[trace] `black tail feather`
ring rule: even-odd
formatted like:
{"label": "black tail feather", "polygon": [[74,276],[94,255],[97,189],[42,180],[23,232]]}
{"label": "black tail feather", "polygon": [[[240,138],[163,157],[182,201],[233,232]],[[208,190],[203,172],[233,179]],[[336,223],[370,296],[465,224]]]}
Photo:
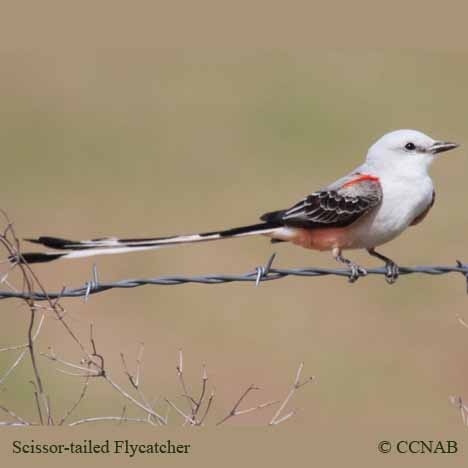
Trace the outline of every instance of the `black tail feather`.
{"label": "black tail feather", "polygon": [[[125,246],[129,244],[144,246],[146,242],[148,245],[160,241],[166,241],[172,239],[176,239],[180,236],[160,237],[123,239],[107,238],[99,238],[88,241],[80,241],[61,238],[57,237],[42,236],[38,238],[29,238],[23,239],[29,242],[51,248],[57,250],[83,250],[103,247],[102,241],[111,240],[115,243]],[[238,227],[225,230],[201,233],[198,235],[201,237],[209,237],[215,235],[222,237],[230,237],[247,233],[263,229],[278,227],[280,225],[271,221],[266,223],[260,223],[252,225]],[[98,244],[93,245],[94,241]]]}
{"label": "black tail feather", "polygon": [[66,254],[58,253],[57,254],[51,253],[44,253],[33,252],[29,253],[25,253],[20,255],[20,257],[16,256],[10,256],[8,260],[12,263],[26,263],[30,264],[37,263],[44,263],[59,259]]}
{"label": "black tail feather", "polygon": [[9,258],[11,262],[43,263],[52,261],[64,257],[76,258],[81,257],[87,257],[93,255],[110,254],[127,252],[131,249],[139,250],[144,249],[150,249],[180,244],[208,241],[239,236],[261,234],[266,231],[279,227],[281,224],[273,221],[238,227],[225,230],[189,235],[165,237],[143,238],[128,239],[106,238],[93,239],[84,241],[78,241],[56,237],[42,236],[34,239],[30,238],[24,240],[29,242],[57,250],[62,251],[58,253],[50,252],[43,253],[35,252],[29,252],[22,254],[22,258],[13,257]]}
{"label": "black tail feather", "polygon": [[40,238],[34,239],[29,238],[23,239],[29,242],[41,245],[52,248],[58,250],[63,250],[84,249],[90,247],[84,246],[79,246],[80,241],[76,241],[72,240],[55,237],[41,236]]}
{"label": "black tail feather", "polygon": [[[222,237],[230,237],[257,231],[258,230],[274,228],[280,226],[276,223],[265,222],[267,223],[261,223],[233,228],[216,232]],[[201,236],[215,234],[213,233],[200,234]]]}

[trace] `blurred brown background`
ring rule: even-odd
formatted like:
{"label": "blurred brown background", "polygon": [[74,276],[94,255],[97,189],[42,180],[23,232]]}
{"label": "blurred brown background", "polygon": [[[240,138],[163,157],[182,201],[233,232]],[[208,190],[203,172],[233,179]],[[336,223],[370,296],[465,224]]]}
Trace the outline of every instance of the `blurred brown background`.
{"label": "blurred brown background", "polygon": [[[74,237],[171,235],[252,223],[262,213],[294,202],[362,162],[369,144],[386,132],[399,128],[417,128],[436,138],[458,141],[465,146],[435,162],[432,172],[438,195],[436,204],[427,220],[381,250],[402,264],[453,264],[457,258],[468,262],[466,188],[468,130],[466,124],[468,65],[466,53],[450,44],[462,36],[462,15],[452,13],[446,22],[443,11],[430,10],[419,33],[413,29],[419,9],[409,5],[401,16],[397,6],[381,13],[370,1],[359,6],[370,16],[360,25],[350,19],[360,13],[351,7],[257,3],[247,7],[209,3],[24,3],[10,5],[2,27],[0,93],[1,207],[8,212],[21,236],[54,235]],[[179,393],[175,372],[177,349],[184,348],[188,381],[197,385],[202,362],[206,362],[218,399],[210,424],[227,412],[243,389],[253,382],[262,387],[245,405],[283,396],[301,360],[305,362],[305,375],[317,375],[317,383],[298,392],[291,406],[301,411],[281,429],[287,440],[304,431],[325,442],[344,421],[363,425],[362,437],[372,441],[384,438],[372,428],[379,423],[404,428],[415,423],[433,430],[434,438],[442,426],[457,430],[461,423],[448,398],[452,394],[468,395],[466,360],[468,333],[457,321],[457,313],[468,320],[464,278],[452,275],[440,277],[404,277],[391,288],[379,277],[371,277],[352,285],[337,277],[310,279],[291,278],[254,287],[251,283],[208,286],[149,287],[94,295],[86,305],[80,300],[64,300],[70,322],[84,340],[89,322],[93,321],[97,342],[117,380],[125,382],[119,363],[119,352],[135,357],[138,343],[145,342],[144,387],[152,397]],[[49,290],[80,285],[90,279],[93,260],[97,263],[101,281],[174,274],[241,273],[265,262],[274,250],[278,253],[276,264],[283,267],[336,266],[329,256],[253,238],[134,254],[37,266],[35,270]],[[27,418],[34,414],[27,359],[1,390],[1,401]],[[77,382],[41,360],[46,388],[58,414],[80,393]],[[28,313],[13,301],[2,301],[1,308],[0,346],[24,342]],[[95,382],[76,416],[120,414],[122,402],[106,385]],[[77,350],[53,318],[49,318],[37,346],[44,352],[50,344],[65,357],[78,358]],[[269,420],[267,411],[233,419],[229,424],[256,426]],[[362,253],[351,254],[365,266],[378,264]],[[0,369],[6,369],[14,355],[1,353]]]}

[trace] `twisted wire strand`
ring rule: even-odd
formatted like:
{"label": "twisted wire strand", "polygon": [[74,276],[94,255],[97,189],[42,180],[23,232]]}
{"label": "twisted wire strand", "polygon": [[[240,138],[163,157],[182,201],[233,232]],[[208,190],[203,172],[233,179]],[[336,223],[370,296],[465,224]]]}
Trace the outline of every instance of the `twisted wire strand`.
{"label": "twisted wire strand", "polygon": [[[96,266],[93,266],[93,279],[82,286],[74,288],[65,288],[59,292],[45,292],[35,291],[31,295],[26,292],[0,291],[0,300],[13,298],[30,299],[37,301],[43,301],[48,299],[71,298],[83,297],[86,301],[90,295],[114,289],[121,289],[134,288],[149,285],[170,286],[190,283],[203,284],[221,284],[235,282],[254,282],[257,286],[262,282],[277,280],[290,276],[297,277],[316,277],[333,275],[350,278],[350,271],[346,269],[317,268],[313,267],[292,269],[275,268],[271,266],[276,255],[272,255],[266,265],[257,267],[252,271],[237,275],[215,274],[191,276],[164,276],[152,278],[128,279],[112,282],[99,282]],[[464,275],[468,294],[468,266],[457,260],[456,266],[428,266],[400,267],[400,275],[418,274],[433,275],[442,275],[450,273],[458,273]],[[367,270],[367,275],[386,275],[386,269],[382,267]]]}

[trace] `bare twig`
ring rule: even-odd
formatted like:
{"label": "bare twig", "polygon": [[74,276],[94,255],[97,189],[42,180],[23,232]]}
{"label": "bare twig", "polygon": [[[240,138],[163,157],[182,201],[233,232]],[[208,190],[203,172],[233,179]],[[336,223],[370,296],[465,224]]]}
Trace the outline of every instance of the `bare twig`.
{"label": "bare twig", "polygon": [[40,424],[43,425],[44,425],[43,415],[42,414],[41,403],[40,401],[36,382],[31,380],[30,382],[32,385],[34,389],[33,393],[34,395],[37,411],[39,416]]}
{"label": "bare twig", "polygon": [[294,383],[286,397],[274,415],[269,424],[272,425],[276,425],[281,423],[288,419],[295,414],[294,410],[286,415],[280,418],[282,412],[297,390],[303,386],[313,381],[315,377],[310,377],[301,383],[300,379],[304,364],[301,362],[298,369]]}
{"label": "bare twig", "polygon": [[[0,421],[0,427],[6,426],[11,427],[19,427],[30,426],[29,424],[19,423],[21,422],[16,422]],[[32,423],[31,425],[33,425]]]}
{"label": "bare twig", "polygon": [[93,329],[91,326],[90,331],[90,339],[93,351],[91,355],[93,357],[98,357],[100,362],[99,363],[91,362],[98,367],[99,372],[99,376],[103,377],[108,383],[124,397],[133,403],[133,404],[141,409],[158,420],[163,424],[167,424],[164,418],[152,408],[145,404],[137,400],[119,386],[109,375],[104,366],[104,357],[97,352],[96,344],[93,335]]}
{"label": "bare twig", "polygon": [[[64,310],[59,302],[65,291],[64,287],[60,293],[54,293],[53,296],[48,293],[37,276],[21,255],[20,247],[20,243],[12,224],[4,211],[0,210],[7,222],[7,226],[2,236],[0,234],[0,242],[7,250],[10,259],[18,259],[14,265],[20,269],[23,281],[23,291],[20,293],[16,291],[17,297],[24,299],[32,310],[37,307],[33,301],[35,300],[33,290],[35,284],[37,285],[43,300],[47,301],[49,305],[49,309],[53,311],[71,337],[81,348],[84,353],[84,347],[68,325],[63,316]],[[12,238],[11,242],[8,238],[9,233]]]}
{"label": "bare twig", "polygon": [[[450,396],[449,399],[452,404],[457,407],[460,413],[460,416],[464,425],[468,427],[468,406],[463,400],[461,396]],[[464,327],[468,329],[468,324],[461,316],[457,314],[456,317],[459,323]]]}
{"label": "bare twig", "polygon": [[206,418],[209,412],[212,405],[213,400],[215,395],[214,391],[212,391],[208,399],[207,405],[206,407],[203,415],[198,422],[198,425],[203,425]]}
{"label": "bare twig", "polygon": [[104,378],[112,387],[124,397],[141,409],[152,416],[158,419],[161,423],[166,424],[164,417],[163,417],[151,408],[145,405],[134,398],[124,390],[110,378],[107,373]]}
{"label": "bare twig", "polygon": [[274,400],[276,401],[271,401],[257,405],[257,406],[249,408],[244,410],[240,410],[236,411],[235,415],[241,415],[245,414],[258,410],[263,409],[272,405],[276,404],[280,402],[279,400]]}
{"label": "bare twig", "polygon": [[136,367],[135,384],[138,388],[139,387],[140,379],[141,368],[142,364],[144,349],[144,343],[140,343],[140,345],[136,362]]}
{"label": "bare twig", "polygon": [[64,423],[68,418],[76,409],[85,397],[86,394],[88,389],[89,381],[90,377],[87,375],[80,394],[78,398],[68,410],[58,423],[58,425],[63,425]]}
{"label": "bare twig", "polygon": [[184,377],[183,370],[183,352],[181,348],[179,351],[179,359],[177,367],[176,365],[177,375],[178,376],[183,392],[183,396],[186,397],[190,407],[190,412],[193,414],[196,406],[195,405],[193,397],[188,392]]}
{"label": "bare twig", "polygon": [[135,418],[116,416],[106,416],[102,417],[94,417],[81,419],[73,422],[67,425],[71,427],[87,423],[99,422],[108,421],[117,421],[119,424],[123,422],[128,422],[141,423],[150,424],[147,419],[139,418]]}
{"label": "bare twig", "polygon": [[130,383],[134,388],[134,389],[138,390],[139,386],[141,366],[142,362],[142,358],[144,346],[141,342],[136,363],[137,363],[135,377],[129,371],[126,363],[124,354],[120,353],[122,364],[124,371],[128,378]]}
{"label": "bare twig", "polygon": [[450,399],[451,403],[459,409],[461,418],[464,425],[468,425],[468,406],[464,404],[463,400],[460,396],[456,397],[451,395]]}
{"label": "bare twig", "polygon": [[[28,343],[25,343],[25,344],[13,346],[6,347],[4,348],[0,348],[0,353],[3,352],[17,350],[28,348]],[[43,321],[44,323],[45,316],[43,313],[42,315],[38,325],[36,329],[36,331],[33,337],[34,342],[37,338],[39,334],[42,327]]]}
{"label": "bare twig", "polygon": [[[84,374],[67,374],[70,375],[80,375],[84,377],[89,376],[94,376],[94,377],[98,376],[100,371],[96,369],[91,369],[88,365],[88,367],[81,366],[70,362],[63,359],[57,356],[51,347],[49,347],[49,354],[45,353],[39,353],[44,357],[52,361],[54,361],[74,369],[82,370]],[[61,369],[56,369],[59,371]]]}
{"label": "bare twig", "polygon": [[11,410],[2,405],[0,405],[0,410],[4,411],[7,414],[18,422],[24,425],[30,425],[33,424],[29,422],[24,419]]}
{"label": "bare twig", "polygon": [[[146,407],[150,408],[154,411],[153,407],[144,394],[140,387],[140,381],[142,361],[144,348],[144,344],[140,343],[139,349],[136,362],[136,372],[134,377],[129,371],[125,359],[124,354],[120,352],[122,364],[124,372],[127,376],[132,387],[137,391],[140,398]],[[151,414],[148,414],[149,421],[153,424],[152,416]],[[161,425],[162,423],[160,419],[156,419],[157,423]],[[167,418],[166,421],[167,424]]]}
{"label": "bare twig", "polygon": [[[37,278],[27,264],[21,262],[20,244],[15,232],[12,224],[5,213],[3,214],[8,223],[3,235],[0,236],[0,242],[6,249],[10,255],[16,255],[20,261],[18,265],[20,270],[23,284],[23,291],[28,297],[23,299],[30,309],[30,317],[27,335],[27,349],[29,353],[34,377],[35,396],[36,400],[38,413],[41,424],[43,424],[42,407],[44,408],[47,418],[47,424],[54,424],[51,416],[49,398],[45,393],[43,384],[36,358],[34,343],[42,327],[43,315],[42,313],[36,332],[34,332],[37,310],[36,305],[32,296],[35,284],[41,286]],[[24,356],[20,355],[20,359],[16,361],[16,366]],[[8,233],[12,238],[11,242],[7,237]]]}
{"label": "bare twig", "polygon": [[139,401],[127,392],[112,379],[104,366],[105,364],[104,357],[98,353],[95,339],[93,333],[93,328],[91,325],[90,330],[90,341],[92,349],[92,353],[87,353],[87,361],[88,366],[93,366],[93,369],[77,365],[63,359],[57,357],[55,353],[49,354],[44,354],[44,357],[58,362],[69,367],[81,370],[87,373],[78,375],[86,378],[93,377],[101,377],[119,393],[133,404],[155,418],[156,419],[163,424],[166,424],[165,419],[150,406]]}
{"label": "bare twig", "polygon": [[[36,311],[34,307],[34,303],[32,303],[31,306],[30,322],[28,330],[28,348],[30,356],[34,374],[38,397],[39,401],[38,406],[39,412],[41,403],[45,409],[47,417],[47,424],[51,425],[52,421],[50,411],[49,401],[47,396],[44,391],[44,388],[36,359],[34,344],[34,335],[33,333],[36,316]],[[42,414],[40,419],[42,420]]]}
{"label": "bare twig", "polygon": [[189,422],[194,425],[198,424],[197,423],[197,421],[195,420],[190,416],[185,413],[174,404],[173,402],[166,398],[165,400],[172,408],[176,410],[177,414],[178,413],[184,418],[185,422]]}
{"label": "bare twig", "polygon": [[119,426],[122,422],[122,419],[125,418],[126,414],[127,407],[125,406],[127,405],[124,405],[122,411],[121,418],[120,416]]}
{"label": "bare twig", "polygon": [[14,362],[7,370],[4,374],[0,379],[0,385],[2,385],[7,378],[11,373],[20,363],[28,352],[28,350],[27,349],[20,353],[18,357]]}
{"label": "bare twig", "polygon": [[201,390],[199,398],[195,401],[193,410],[192,411],[192,417],[196,417],[203,402],[204,396],[205,396],[208,377],[205,364],[203,364],[202,377],[202,381]]}
{"label": "bare twig", "polygon": [[259,388],[252,384],[245,390],[233,407],[227,415],[222,419],[215,424],[218,426],[222,424],[232,417],[243,414],[249,413],[253,411],[262,409],[267,407],[278,402],[272,401],[265,403],[259,405],[255,407],[249,408],[245,410],[238,410],[238,408],[242,402],[251,391],[255,390],[259,390]]}
{"label": "bare twig", "polygon": [[457,314],[457,319],[461,325],[465,327],[466,328],[468,328],[468,324],[461,316]]}

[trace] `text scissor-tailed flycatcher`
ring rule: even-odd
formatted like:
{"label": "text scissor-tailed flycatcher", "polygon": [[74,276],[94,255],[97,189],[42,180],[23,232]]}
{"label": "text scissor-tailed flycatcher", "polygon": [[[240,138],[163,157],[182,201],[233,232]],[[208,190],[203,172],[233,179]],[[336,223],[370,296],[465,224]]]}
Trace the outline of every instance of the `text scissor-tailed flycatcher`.
{"label": "text scissor-tailed flycatcher", "polygon": [[377,252],[375,248],[397,237],[407,228],[421,222],[435,202],[435,191],[428,170],[434,159],[441,153],[457,148],[458,144],[442,141],[437,141],[420,132],[412,130],[399,130],[384,135],[368,149],[366,161],[347,175],[320,190],[314,192],[290,208],[266,213],[261,217],[262,223],[219,231],[169,237],[128,239],[104,238],[81,241],[76,241],[53,237],[42,237],[27,240],[61,251],[40,253],[36,252],[22,254],[23,259],[29,263],[38,263],[61,259],[79,258],[97,255],[129,252],[154,249],[182,244],[256,235],[268,236],[275,242],[288,241],[305,248],[322,251],[330,250],[336,260],[346,265],[351,270],[350,281],[354,281],[361,275],[367,274],[364,269],[342,255],[343,250],[354,249],[366,249],[369,253],[385,262],[387,282],[393,283],[398,278],[398,266],[394,261]]}

